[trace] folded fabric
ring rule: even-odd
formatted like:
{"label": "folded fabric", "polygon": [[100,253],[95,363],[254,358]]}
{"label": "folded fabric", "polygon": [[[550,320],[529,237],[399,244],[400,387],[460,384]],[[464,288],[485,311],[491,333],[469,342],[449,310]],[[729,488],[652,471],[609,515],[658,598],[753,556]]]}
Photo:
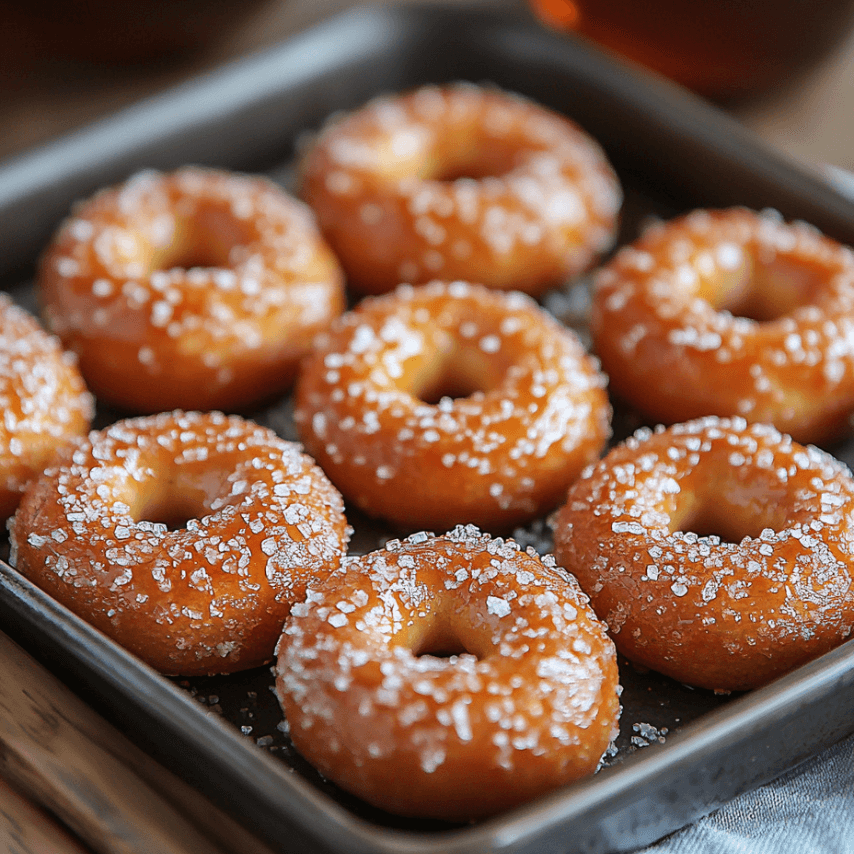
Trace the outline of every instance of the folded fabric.
{"label": "folded fabric", "polygon": [[719,810],[643,850],[643,854],[814,854],[854,854],[854,736],[851,736],[771,783],[738,797]]}

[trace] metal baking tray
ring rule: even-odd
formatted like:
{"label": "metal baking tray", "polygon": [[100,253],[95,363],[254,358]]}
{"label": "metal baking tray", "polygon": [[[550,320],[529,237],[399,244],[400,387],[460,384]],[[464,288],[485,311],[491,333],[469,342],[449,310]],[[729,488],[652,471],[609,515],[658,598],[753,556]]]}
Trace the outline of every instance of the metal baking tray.
{"label": "metal baking tray", "polygon": [[[631,239],[646,216],[670,216],[689,208],[741,204],[807,220],[846,243],[854,243],[854,205],[818,178],[776,156],[726,115],[668,83],[643,75],[568,37],[550,33],[520,10],[409,5],[356,10],[331,20],[267,52],[223,68],[0,167],[0,284],[32,307],[31,269],[36,256],[73,201],[142,167],[169,168],[191,162],[268,173],[285,181],[300,138],[336,110],[355,107],[374,95],[429,82],[487,81],[521,93],[572,116],[604,145],[628,191],[621,240]],[[336,789],[295,753],[283,731],[268,667],[227,677],[186,680],[164,679],[82,622],[0,562],[0,620],[4,629],[147,752],[240,821],[274,850],[360,852],[604,852],[632,850],[659,838],[792,767],[854,730],[854,641],[764,688],[738,697],[693,690],[620,661],[624,708],[617,750],[598,774],[506,814],[466,827],[389,816]],[[353,515],[358,549],[390,534]],[[255,414],[288,435],[292,428],[285,403]],[[579,291],[566,291],[545,301],[572,320]],[[518,535],[538,544],[548,533],[541,521]],[[829,449],[848,463],[854,462],[854,441]],[[618,421],[623,432],[638,422],[624,411]]]}

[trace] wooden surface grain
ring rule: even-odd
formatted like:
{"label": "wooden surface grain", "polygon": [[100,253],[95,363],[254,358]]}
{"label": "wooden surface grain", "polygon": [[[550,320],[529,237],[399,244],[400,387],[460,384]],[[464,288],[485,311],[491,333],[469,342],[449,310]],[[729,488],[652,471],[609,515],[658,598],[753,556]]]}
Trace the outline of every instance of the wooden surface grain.
{"label": "wooden surface grain", "polygon": [[5,781],[0,778],[0,849],[8,854],[79,854],[91,854],[91,849],[87,847],[66,828],[61,824],[60,820],[35,804]]}
{"label": "wooden surface grain", "polygon": [[6,636],[0,633],[0,850],[25,853],[79,854],[88,850],[102,854],[267,854],[269,850],[192,789],[140,751]]}

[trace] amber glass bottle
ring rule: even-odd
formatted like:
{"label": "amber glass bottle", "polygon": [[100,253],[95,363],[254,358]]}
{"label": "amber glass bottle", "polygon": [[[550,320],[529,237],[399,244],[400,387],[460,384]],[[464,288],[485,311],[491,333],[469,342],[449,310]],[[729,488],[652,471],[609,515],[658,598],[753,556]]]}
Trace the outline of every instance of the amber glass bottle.
{"label": "amber glass bottle", "polygon": [[577,32],[708,97],[723,99],[752,94],[769,88],[812,65],[844,38],[854,17],[853,0],[642,0],[529,0],[541,19],[553,27]]}

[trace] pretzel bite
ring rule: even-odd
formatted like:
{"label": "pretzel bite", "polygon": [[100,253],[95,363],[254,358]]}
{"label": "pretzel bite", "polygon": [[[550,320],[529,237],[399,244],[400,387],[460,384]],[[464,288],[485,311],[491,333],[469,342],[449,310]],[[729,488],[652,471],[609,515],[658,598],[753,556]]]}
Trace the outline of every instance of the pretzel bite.
{"label": "pretzel bite", "polygon": [[25,486],[60,452],[88,430],[93,413],[93,402],[77,369],[73,355],[63,352],[57,340],[46,333],[32,316],[14,304],[6,294],[0,293],[0,445],[0,520],[14,512]]}
{"label": "pretzel bite", "polygon": [[772,214],[735,209],[720,211],[696,211],[683,218],[650,229],[633,246],[622,249],[596,277],[591,327],[595,344],[613,390],[651,420],[672,423],[707,415],[742,416],[750,421],[771,423],[803,442],[826,442],[845,431],[854,406],[854,253],[802,223],[786,224]]}
{"label": "pretzel bite", "polygon": [[555,519],[556,560],[577,576],[599,616],[606,621],[620,652],[634,661],[691,685],[725,691],[755,688],[837,646],[850,636],[854,622],[854,521],[854,483],[847,468],[822,451],[800,445],[769,426],[711,417],[652,433],[645,428],[586,472],[569,491],[567,502]]}
{"label": "pretzel bite", "polygon": [[32,483],[11,523],[12,563],[46,592],[157,669],[174,675],[224,673],[255,666],[271,658],[284,618],[305,589],[336,567],[350,537],[340,496],[313,461],[267,429],[234,416],[178,412],[121,421],[81,442],[67,460]]}
{"label": "pretzel bite", "polygon": [[48,326],[80,357],[80,369],[98,398],[140,413],[173,409],[233,409],[248,406],[288,388],[300,359],[310,347],[314,336],[343,310],[343,279],[339,266],[321,237],[307,208],[265,179],[191,167],[164,174],[151,171],[139,173],[122,186],[105,190],[79,206],[58,232],[42,260],[37,284]]}
{"label": "pretzel bite", "polygon": [[610,433],[610,410],[601,373],[573,334],[522,294],[503,294],[461,282],[435,283],[417,288],[405,286],[388,295],[367,299],[337,322],[306,361],[297,384],[295,416],[301,440],[345,496],[362,510],[408,528],[446,528],[462,522],[499,529],[531,519],[562,502],[568,484],[599,454]]}
{"label": "pretzel bite", "polygon": [[423,283],[435,278],[479,281],[492,288],[521,290],[535,296],[588,269],[613,242],[622,195],[616,176],[597,143],[567,118],[515,95],[460,83],[443,87],[427,86],[403,95],[377,98],[356,112],[329,122],[301,162],[301,194],[317,213],[321,228],[342,262],[350,284],[362,293],[385,293],[401,282]]}
{"label": "pretzel bite", "polygon": [[347,790],[390,812],[454,820],[477,818],[506,809],[594,772],[617,731],[619,686],[614,648],[573,578],[555,568],[554,561],[520,549],[516,542],[493,539],[468,525],[439,538],[419,533],[361,558],[347,559],[340,569],[293,608],[277,648],[276,689],[287,718],[293,743],[321,772]]}

